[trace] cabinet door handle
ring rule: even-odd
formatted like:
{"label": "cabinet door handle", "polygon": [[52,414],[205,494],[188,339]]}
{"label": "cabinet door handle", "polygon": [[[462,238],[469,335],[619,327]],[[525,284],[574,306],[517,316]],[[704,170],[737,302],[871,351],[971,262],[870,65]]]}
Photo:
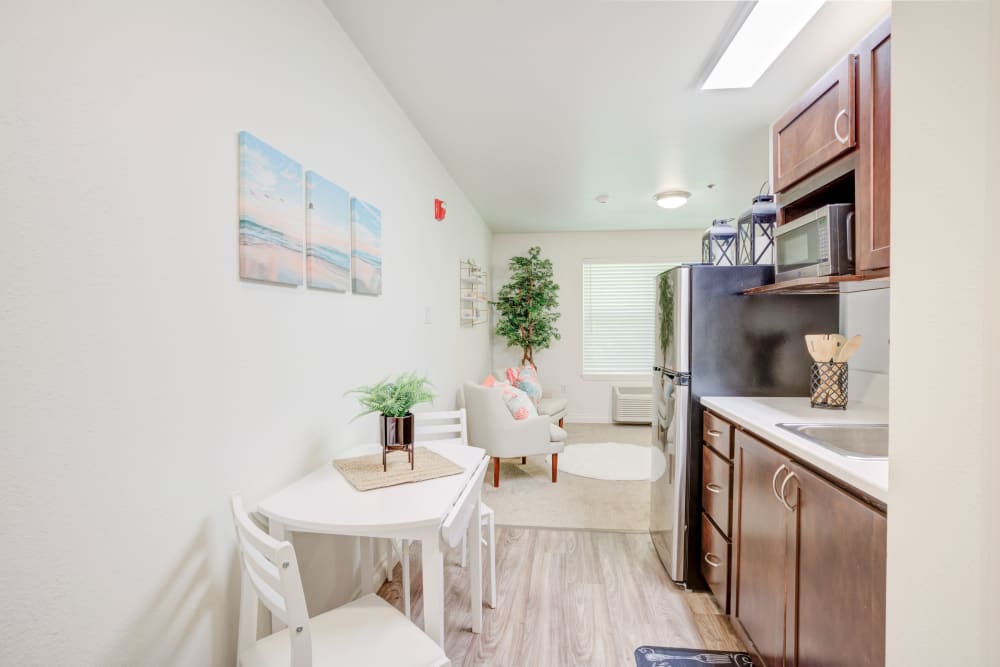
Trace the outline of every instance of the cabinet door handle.
{"label": "cabinet door handle", "polygon": [[708,430],[708,435],[712,437],[719,437],[722,435],[720,431],[712,429]]}
{"label": "cabinet door handle", "polygon": [[719,557],[714,554],[710,553],[706,553],[704,557],[705,562],[710,566],[714,568],[721,567],[722,561]]}
{"label": "cabinet door handle", "polygon": [[712,493],[717,494],[721,493],[722,489],[720,485],[713,483],[709,483],[704,487]]}
{"label": "cabinet door handle", "polygon": [[790,480],[797,477],[794,472],[790,472],[788,476],[786,476],[782,483],[780,490],[780,500],[787,510],[791,512],[795,512],[795,507],[790,506],[786,500],[785,497],[786,486]]}
{"label": "cabinet door handle", "polygon": [[847,144],[850,138],[850,135],[842,136],[839,131],[840,118],[844,117],[848,117],[848,109],[841,109],[835,118],[833,125],[833,129],[836,139],[842,144]]}
{"label": "cabinet door handle", "polygon": [[777,487],[777,479],[780,473],[784,470],[786,470],[786,465],[782,464],[775,472],[772,478],[772,490],[773,494],[780,503],[783,500],[779,497]]}

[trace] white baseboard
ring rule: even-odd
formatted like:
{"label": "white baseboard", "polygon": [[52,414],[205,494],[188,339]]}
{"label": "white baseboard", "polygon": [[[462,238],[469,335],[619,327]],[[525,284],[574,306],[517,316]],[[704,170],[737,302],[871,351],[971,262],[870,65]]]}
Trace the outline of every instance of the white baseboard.
{"label": "white baseboard", "polygon": [[612,423],[610,416],[577,415],[567,415],[563,421],[567,423],[604,423],[608,424]]}

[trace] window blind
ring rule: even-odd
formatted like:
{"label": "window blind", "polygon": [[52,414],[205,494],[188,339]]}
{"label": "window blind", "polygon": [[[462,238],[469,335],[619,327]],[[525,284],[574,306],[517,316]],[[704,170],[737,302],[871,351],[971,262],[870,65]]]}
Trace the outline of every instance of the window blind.
{"label": "window blind", "polygon": [[654,359],[653,342],[656,292],[655,277],[676,264],[659,262],[613,263],[585,261],[583,268],[583,374],[634,374],[651,372]]}

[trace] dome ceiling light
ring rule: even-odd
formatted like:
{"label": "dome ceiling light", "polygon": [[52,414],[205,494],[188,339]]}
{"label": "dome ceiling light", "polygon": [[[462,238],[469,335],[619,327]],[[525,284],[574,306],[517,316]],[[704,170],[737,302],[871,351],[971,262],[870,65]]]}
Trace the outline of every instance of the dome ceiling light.
{"label": "dome ceiling light", "polygon": [[671,190],[657,193],[653,198],[660,207],[667,209],[676,209],[686,204],[692,193],[681,190]]}

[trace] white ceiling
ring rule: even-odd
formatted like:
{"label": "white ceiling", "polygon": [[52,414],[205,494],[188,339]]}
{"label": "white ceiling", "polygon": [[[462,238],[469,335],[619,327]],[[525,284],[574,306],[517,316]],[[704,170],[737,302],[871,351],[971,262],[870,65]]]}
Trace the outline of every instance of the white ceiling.
{"label": "white ceiling", "polygon": [[[829,2],[751,90],[699,92],[698,87],[747,4],[742,2],[600,2],[584,0],[324,0],[339,22],[494,231],[555,231],[706,227],[713,218],[739,215],[768,176],[768,125],[889,11],[889,2]],[[651,198],[656,191],[677,188],[694,193],[687,206],[671,211],[658,208]],[[601,192],[611,195],[607,205],[593,201]]]}

